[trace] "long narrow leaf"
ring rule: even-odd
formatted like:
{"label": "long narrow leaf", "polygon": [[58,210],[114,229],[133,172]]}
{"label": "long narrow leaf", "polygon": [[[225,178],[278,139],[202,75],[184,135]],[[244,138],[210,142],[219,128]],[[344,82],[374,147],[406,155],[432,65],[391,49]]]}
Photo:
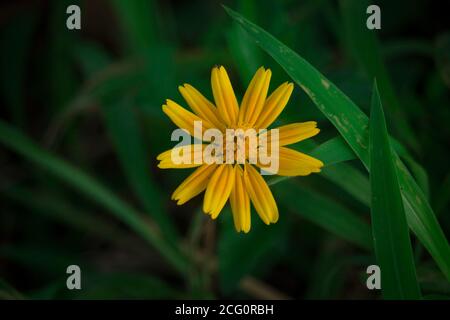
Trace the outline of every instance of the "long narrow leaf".
{"label": "long narrow leaf", "polygon": [[416,299],[420,297],[410,239],[395,166],[393,160],[390,143],[378,90],[375,83],[373,92],[370,123],[370,176],[372,196],[371,214],[375,253],[381,270],[382,288],[383,297],[387,299]]}
{"label": "long narrow leaf", "polygon": [[85,212],[77,207],[71,205],[70,201],[58,194],[57,195],[36,190],[28,190],[24,188],[16,187],[10,187],[2,191],[1,197],[15,202],[19,205],[29,209],[30,213],[51,219],[75,230],[90,233],[99,237],[116,243],[120,241],[118,228],[106,220]]}
{"label": "long narrow leaf", "polygon": [[[130,185],[141,202],[145,210],[158,224],[166,237],[174,242],[179,238],[169,217],[164,211],[161,201],[162,197],[159,191],[153,182],[149,166],[150,159],[139,122],[133,107],[134,100],[121,90],[111,90],[99,97],[103,117],[107,130],[116,152],[121,165]],[[86,76],[91,77],[106,67],[111,64],[112,60],[108,53],[101,48],[90,43],[80,43],[78,50],[78,57]]]}
{"label": "long narrow leaf", "polygon": [[[291,77],[309,96],[319,109],[327,116],[362,162],[368,169],[369,163],[368,140],[368,117],[359,109],[357,105],[310,64],[293,51],[271,35],[232,10],[225,8],[231,17],[244,28],[255,41],[280,64]],[[394,155],[409,226],[428,250],[446,277],[450,281],[450,247],[438,222],[424,194],[396,154]]]}
{"label": "long narrow leaf", "polygon": [[311,155],[320,159],[327,166],[341,162],[356,159],[356,155],[348,146],[344,140],[340,137],[335,137],[325,142],[314,149],[311,153]]}
{"label": "long narrow leaf", "polygon": [[320,173],[323,177],[332,182],[347,192],[354,197],[354,198],[367,206],[370,206],[370,185],[368,177],[361,171],[350,165],[345,163],[340,163],[330,166],[324,167]]}
{"label": "long narrow leaf", "polygon": [[121,200],[105,187],[90,176],[37,146],[19,131],[2,121],[0,121],[0,143],[20,154],[37,165],[45,169],[57,177],[106,208],[117,218],[126,224],[138,234],[157,249],[178,271],[185,272],[186,262],[183,255],[165,242],[161,237],[157,228],[152,228],[148,221],[142,218],[142,216],[126,203]]}
{"label": "long narrow leaf", "polygon": [[[315,157],[319,159],[323,162],[325,167],[343,162],[350,160],[356,159],[354,152],[348,147],[343,139],[339,137],[335,137],[327,141],[322,144],[318,145],[310,139],[310,144],[313,148],[310,155]],[[293,178],[290,176],[276,176],[268,180],[269,185],[273,185],[278,183]]]}
{"label": "long narrow leaf", "polygon": [[414,132],[409,125],[395,93],[392,83],[382,57],[379,42],[376,36],[376,30],[369,30],[366,25],[367,16],[366,11],[370,3],[366,0],[340,0],[342,11],[347,43],[349,44],[351,52],[367,75],[369,79],[376,78],[380,89],[380,94],[383,104],[390,115],[395,116],[396,128],[399,134],[409,145],[417,150],[418,146],[417,141],[414,136]]}
{"label": "long narrow leaf", "polygon": [[[159,191],[154,184],[150,175],[150,157],[146,151],[145,145],[139,125],[129,100],[125,98],[116,97],[117,100],[107,99],[102,106],[106,125],[123,169],[130,183],[143,205],[145,209],[155,220],[169,239],[174,240],[178,239],[175,229],[168,216],[163,210],[163,206],[161,202],[162,197]],[[109,105],[105,105],[106,101],[109,101]]]}
{"label": "long narrow leaf", "polygon": [[[300,188],[291,180],[288,188],[283,188],[283,192],[277,193],[277,197],[282,205],[296,213],[302,217],[318,225],[328,231],[364,249],[369,250],[372,248],[370,226],[359,217],[343,206],[324,196],[307,190],[304,188]],[[301,207],[297,207],[297,203],[301,203]],[[296,202],[291,201],[295,198]]]}

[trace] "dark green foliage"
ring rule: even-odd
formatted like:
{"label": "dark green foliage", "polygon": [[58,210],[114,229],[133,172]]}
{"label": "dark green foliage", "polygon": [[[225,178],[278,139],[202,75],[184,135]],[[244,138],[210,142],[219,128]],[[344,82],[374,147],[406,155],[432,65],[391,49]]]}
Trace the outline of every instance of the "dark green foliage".
{"label": "dark green foliage", "polygon": [[[0,299],[205,298],[379,298],[449,298],[450,260],[450,178],[449,163],[450,119],[450,38],[445,15],[440,18],[440,7],[423,0],[409,2],[379,1],[382,12],[382,31],[365,29],[367,0],[225,1],[226,10],[219,1],[53,1],[2,4],[0,104]],[[281,220],[275,225],[265,226],[252,208],[252,229],[249,234],[236,234],[228,206],[214,222],[201,213],[202,195],[179,207],[169,197],[191,170],[161,170],[156,167],[156,156],[176,144],[169,139],[174,126],[160,109],[167,97],[187,107],[176,87],[189,82],[211,100],[210,71],[215,64],[226,66],[239,101],[258,66],[272,69],[271,91],[284,81],[295,82],[294,94],[275,125],[316,120],[321,134],[292,147],[324,161],[322,173],[303,177],[266,177],[278,205]],[[65,286],[67,265],[81,265],[85,290],[68,292]],[[383,267],[382,293],[366,289],[366,267],[376,263]],[[66,6],[78,3],[82,12],[82,30],[66,30]],[[371,107],[371,85],[376,77],[379,90]],[[390,137],[386,133],[381,107],[382,104]],[[380,149],[383,153],[369,153],[369,147]]]}

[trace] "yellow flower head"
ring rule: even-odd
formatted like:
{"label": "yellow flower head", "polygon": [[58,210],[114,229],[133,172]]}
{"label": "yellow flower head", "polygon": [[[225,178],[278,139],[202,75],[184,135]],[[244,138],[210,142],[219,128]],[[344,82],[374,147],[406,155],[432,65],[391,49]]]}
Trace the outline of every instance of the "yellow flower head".
{"label": "yellow flower head", "polygon": [[[239,130],[255,129],[260,132],[258,136],[272,143],[277,140],[275,157],[278,165],[274,173],[283,176],[302,176],[319,171],[324,164],[319,160],[284,146],[312,137],[320,132],[315,121],[295,123],[278,127],[277,134],[261,130],[269,128],[283,110],[287,103],[293,90],[293,84],[285,82],[267,97],[271,75],[271,70],[261,67],[254,75],[239,106],[227,73],[223,66],[212,68],[211,82],[215,105],[189,84],[179,87],[179,91],[193,112],[188,111],[170,99],[162,107],[164,113],[180,128],[188,132],[191,136],[213,142],[209,144],[193,144],[180,146],[164,152],[158,156],[159,168],[197,168],[173,193],[172,198],[179,206],[206,190],[202,210],[216,219],[229,198],[236,230],[247,233],[251,227],[250,208],[250,201],[265,224],[276,223],[279,215],[277,206],[269,187],[255,166],[270,172],[268,164],[261,161],[251,162],[248,153],[251,145],[245,136],[244,140],[245,158],[240,162],[234,159],[230,161],[210,162],[204,161],[205,151],[218,141],[208,139],[198,134],[204,130],[215,129],[225,135],[230,129]],[[238,143],[230,149],[228,145],[224,149],[225,141],[220,141],[219,151],[214,154],[216,160],[219,153],[225,155],[234,154],[239,150]],[[274,153],[275,147],[264,147],[257,143],[257,153],[267,152]],[[174,161],[174,154],[182,155],[190,161],[181,162]],[[195,125],[200,122],[200,127]]]}

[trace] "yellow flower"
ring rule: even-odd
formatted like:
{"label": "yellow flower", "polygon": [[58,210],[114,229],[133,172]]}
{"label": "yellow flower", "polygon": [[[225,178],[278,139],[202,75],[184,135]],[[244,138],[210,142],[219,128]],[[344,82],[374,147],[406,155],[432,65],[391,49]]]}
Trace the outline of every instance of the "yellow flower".
{"label": "yellow flower", "polygon": [[[172,199],[181,205],[206,190],[202,209],[215,220],[228,200],[230,201],[235,227],[238,232],[242,231],[246,233],[250,230],[251,223],[250,212],[250,203],[252,203],[256,211],[266,225],[277,222],[279,215],[275,200],[267,184],[259,172],[246,158],[244,163],[217,163],[209,164],[194,160],[202,159],[202,155],[205,145],[196,149],[193,144],[175,148],[162,153],[158,156],[159,168],[198,168],[173,192]],[[287,103],[293,90],[293,84],[286,82],[281,85],[267,97],[271,74],[269,69],[259,68],[250,83],[240,105],[237,100],[225,68],[221,66],[212,68],[211,82],[215,105],[189,84],[179,87],[179,91],[194,113],[188,111],[170,99],[162,107],[164,113],[180,128],[184,129],[192,136],[199,137],[194,130],[194,121],[202,121],[201,130],[216,128],[225,134],[226,129],[253,129],[257,130],[269,128],[283,110]],[[307,139],[319,133],[315,121],[295,123],[279,127],[279,150],[278,159],[279,167],[276,173],[282,176],[302,176],[319,171],[323,165],[321,161],[285,146]],[[174,150],[191,158],[191,163],[175,163],[172,158]],[[259,134],[271,140],[270,130]],[[267,170],[261,163],[257,162],[256,166]]]}

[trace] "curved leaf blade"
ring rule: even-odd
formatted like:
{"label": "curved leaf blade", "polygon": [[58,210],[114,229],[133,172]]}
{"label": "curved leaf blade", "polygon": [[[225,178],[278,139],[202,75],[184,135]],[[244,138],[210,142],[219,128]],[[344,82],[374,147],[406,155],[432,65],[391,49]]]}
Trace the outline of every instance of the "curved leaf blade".
{"label": "curved leaf blade", "polygon": [[367,75],[369,79],[376,78],[380,89],[381,100],[387,111],[387,116],[394,115],[396,120],[396,124],[395,128],[399,134],[408,145],[418,151],[419,147],[414,132],[408,123],[405,114],[395,93],[394,87],[390,76],[383,60],[379,43],[376,33],[366,27],[366,10],[369,5],[369,1],[365,0],[341,0],[340,4],[342,11],[343,24],[349,49],[354,57]]}
{"label": "curved leaf blade", "polygon": [[63,160],[40,148],[21,132],[8,124],[0,120],[0,143],[23,156],[38,166],[46,170],[61,180],[72,186],[72,187],[107,209],[117,218],[127,225],[150,244],[154,246],[172,265],[175,269],[181,273],[186,273],[187,261],[185,256],[162,238],[158,229],[149,224],[150,220],[146,220],[127,203],[118,198],[114,193],[90,176],[77,168],[67,163]]}
{"label": "curved leaf blade", "polygon": [[[244,28],[257,44],[277,61],[294,81],[305,91],[316,105],[337,129],[368,170],[369,168],[368,131],[368,117],[359,109],[357,105],[309,63],[281,42],[261,28],[247,20],[239,14],[226,7],[225,8],[229,15],[240,25]],[[398,172],[398,176],[409,226],[430,253],[448,280],[450,280],[450,246],[424,194],[398,156],[394,154],[395,161]]]}
{"label": "curved leaf blade", "polygon": [[[363,249],[372,250],[371,233],[369,224],[360,217],[344,206],[336,202],[332,199],[316,192],[311,192],[305,188],[301,188],[291,180],[288,188],[283,189],[283,192],[277,192],[277,198],[282,205],[315,224],[335,235]],[[301,203],[301,208],[296,204]],[[291,199],[296,199],[295,203]]]}
{"label": "curved leaf blade", "polygon": [[373,91],[370,124],[370,177],[372,196],[371,209],[372,227],[375,252],[381,272],[382,286],[382,294],[385,299],[419,299],[420,297],[410,239],[395,166],[393,160],[388,133],[378,89],[375,82]]}

